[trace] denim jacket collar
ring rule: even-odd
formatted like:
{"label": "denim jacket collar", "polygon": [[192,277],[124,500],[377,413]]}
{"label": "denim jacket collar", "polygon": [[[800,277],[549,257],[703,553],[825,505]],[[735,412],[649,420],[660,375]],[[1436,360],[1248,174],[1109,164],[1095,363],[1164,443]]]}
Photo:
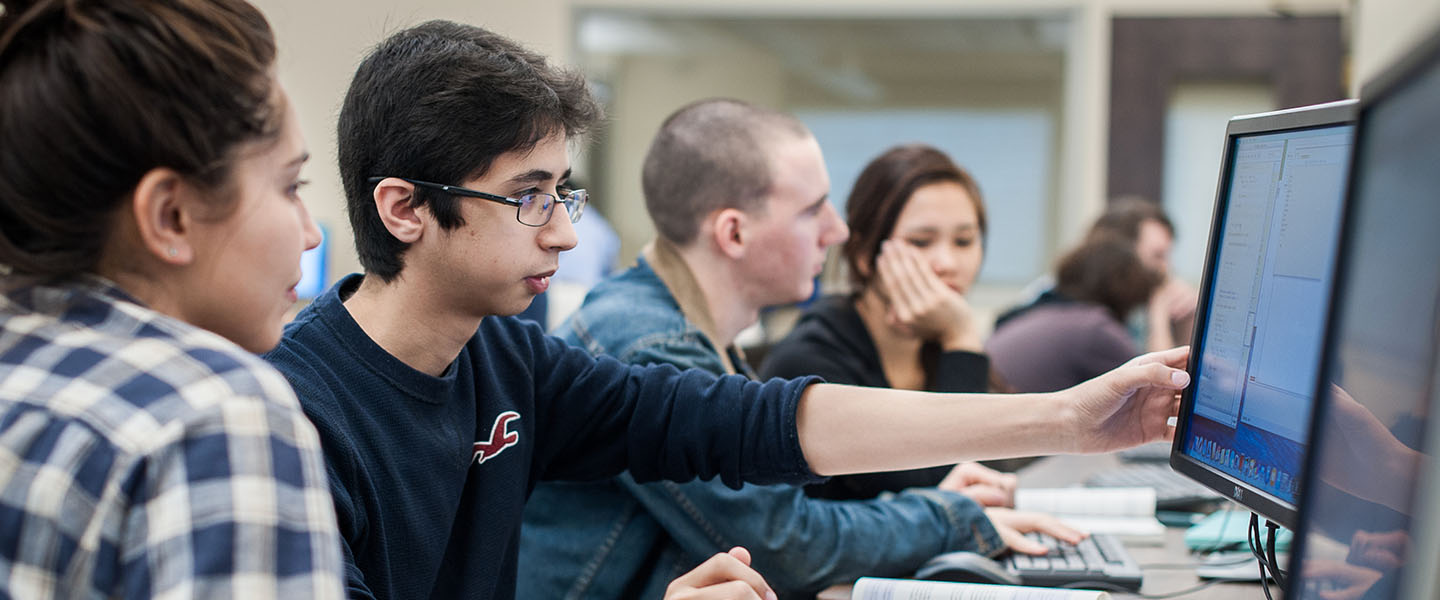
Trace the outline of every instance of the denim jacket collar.
{"label": "denim jacket collar", "polygon": [[[642,254],[656,275],[670,292],[679,306],[684,317],[698,328],[714,347],[718,348],[715,322],[707,300],[693,272],[673,244],[661,238],[655,238],[642,249]],[[718,353],[727,374],[744,374],[731,359],[732,354],[743,361],[745,355],[733,344]]]}

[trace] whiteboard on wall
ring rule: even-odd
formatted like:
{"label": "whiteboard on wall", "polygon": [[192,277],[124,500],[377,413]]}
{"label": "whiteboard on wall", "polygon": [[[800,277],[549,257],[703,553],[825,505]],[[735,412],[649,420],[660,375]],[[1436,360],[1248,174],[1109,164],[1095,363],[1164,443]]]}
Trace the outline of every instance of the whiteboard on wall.
{"label": "whiteboard on wall", "polygon": [[793,113],[812,130],[822,149],[831,180],[831,198],[842,215],[852,185],[867,163],[894,145],[923,142],[946,152],[956,163],[970,171],[980,185],[988,213],[989,231],[981,282],[1025,284],[1048,269],[1046,255],[1052,215],[1050,194],[1054,170],[1055,120],[1045,108],[1020,108],[997,109],[847,110],[797,110]]}

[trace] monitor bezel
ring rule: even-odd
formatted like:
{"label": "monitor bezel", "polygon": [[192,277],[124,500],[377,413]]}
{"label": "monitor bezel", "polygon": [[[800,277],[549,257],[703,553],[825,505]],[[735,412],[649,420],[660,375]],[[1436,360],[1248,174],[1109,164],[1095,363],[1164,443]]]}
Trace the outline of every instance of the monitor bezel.
{"label": "monitor bezel", "polygon": [[[1202,302],[1208,302],[1212,294],[1220,237],[1228,204],[1231,174],[1237,141],[1242,137],[1353,124],[1356,117],[1356,100],[1348,99],[1338,101],[1258,114],[1236,116],[1227,123],[1222,161],[1216,189],[1216,197],[1199,296]],[[1174,470],[1267,518],[1290,529],[1296,521],[1297,507],[1254,486],[1185,454],[1184,444],[1190,424],[1186,416],[1193,413],[1196,387],[1193,383],[1181,393],[1181,403],[1169,463]],[[1204,333],[1208,320],[1207,311],[1197,310],[1192,337],[1192,347],[1187,366],[1193,382],[1198,381],[1196,374],[1204,351]]]}
{"label": "monitor bezel", "polygon": [[[1416,79],[1425,68],[1435,68],[1440,61],[1440,26],[1418,45],[1363,86],[1356,110],[1356,134],[1349,166],[1336,266],[1331,292],[1332,301],[1322,337],[1321,360],[1317,373],[1316,398],[1322,398],[1331,375],[1331,360],[1336,349],[1336,339],[1339,316],[1335,301],[1347,282],[1350,273],[1343,258],[1353,251],[1354,234],[1343,225],[1352,221],[1357,208],[1351,200],[1356,191],[1358,170],[1363,159],[1362,152],[1363,123],[1373,108]],[[1310,491],[1313,486],[1311,475],[1317,468],[1318,454],[1308,450],[1324,433],[1324,422],[1329,413],[1328,402],[1318,402],[1311,413],[1306,458],[1302,475],[1296,523],[1289,528],[1294,532],[1287,572],[1295,575],[1287,578],[1284,598],[1298,598],[1303,580],[1301,565],[1313,524],[1302,517],[1313,511]],[[1401,591],[1434,590],[1440,587],[1440,581],[1434,573],[1422,569],[1408,571]],[[1417,484],[1416,493],[1440,499],[1440,491],[1436,487],[1438,465],[1432,465]],[[1440,509],[1429,502],[1416,503],[1421,514],[1412,515],[1412,523],[1440,523]],[[1429,539],[1417,542],[1415,551],[1440,556],[1437,536],[1431,535]],[[1427,441],[1438,440],[1436,427],[1440,422],[1440,410],[1434,410],[1427,421],[1431,427]],[[1431,406],[1440,406],[1440,380],[1432,391]]]}

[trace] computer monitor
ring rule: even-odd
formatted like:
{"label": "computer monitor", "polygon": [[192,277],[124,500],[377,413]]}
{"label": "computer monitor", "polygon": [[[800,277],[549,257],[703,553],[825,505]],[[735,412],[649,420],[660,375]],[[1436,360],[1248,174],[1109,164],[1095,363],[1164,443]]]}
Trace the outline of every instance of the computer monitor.
{"label": "computer monitor", "polygon": [[1440,37],[1440,32],[1362,91],[1354,164],[1331,314],[1316,393],[1324,400],[1317,407],[1286,598],[1434,598],[1440,545],[1440,499],[1434,455],[1440,436],[1440,264],[1440,74]]}
{"label": "computer monitor", "polygon": [[316,247],[303,252],[301,259],[301,278],[296,287],[297,297],[303,299],[313,299],[321,295],[326,289],[328,265],[328,258],[329,232],[325,227],[317,224],[322,236],[320,243]]}
{"label": "computer monitor", "polygon": [[1169,463],[1178,471],[1280,524],[1293,525],[1320,354],[1322,330],[1328,310],[1347,173],[1354,132],[1354,100],[1232,118],[1229,123],[1189,362],[1192,385],[1184,391]]}

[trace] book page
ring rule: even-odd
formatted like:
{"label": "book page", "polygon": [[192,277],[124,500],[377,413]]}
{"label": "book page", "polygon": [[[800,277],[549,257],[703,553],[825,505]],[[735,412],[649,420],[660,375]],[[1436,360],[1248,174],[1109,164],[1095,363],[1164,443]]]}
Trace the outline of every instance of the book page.
{"label": "book page", "polygon": [[1106,600],[1110,598],[1108,593],[1101,591],[964,583],[873,578],[861,578],[856,582],[851,595],[852,600]]}
{"label": "book page", "polygon": [[1019,510],[1051,513],[1060,516],[1110,516],[1155,517],[1156,494],[1153,488],[1075,488],[1046,488],[1017,490],[1015,506]]}

